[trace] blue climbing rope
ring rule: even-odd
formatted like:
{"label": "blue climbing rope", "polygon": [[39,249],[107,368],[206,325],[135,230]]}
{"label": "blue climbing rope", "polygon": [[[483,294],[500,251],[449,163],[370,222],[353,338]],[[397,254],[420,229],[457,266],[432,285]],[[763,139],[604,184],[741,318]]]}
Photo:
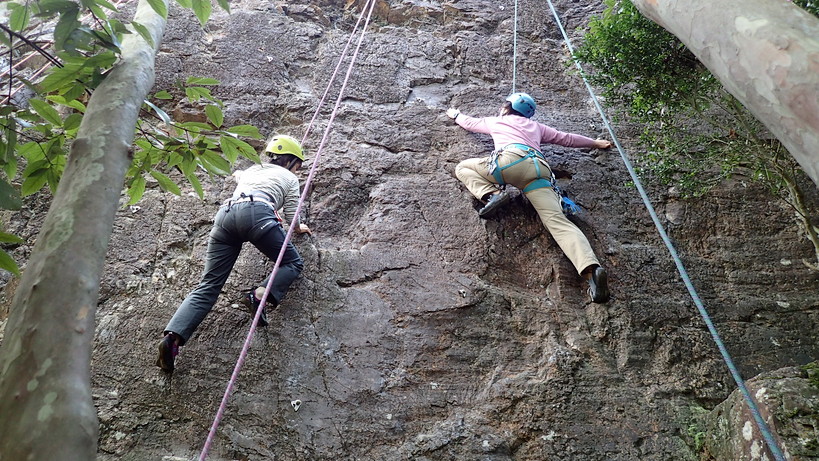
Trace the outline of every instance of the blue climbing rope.
{"label": "blue climbing rope", "polygon": [[[575,64],[579,71],[585,85],[624,163],[654,223],[673,259],[680,275],[722,356],[733,378],[744,397],[758,427],[766,442],[771,453],[777,461],[785,461],[785,457],[771,430],[763,418],[755,401],[746,386],[700,298],[690,279],[678,254],[657,215],[636,173],[618,140],[593,90],[587,80],[580,64],[575,59]],[[574,49],[551,0],[547,0],[553,15],[572,57],[574,57]]]}

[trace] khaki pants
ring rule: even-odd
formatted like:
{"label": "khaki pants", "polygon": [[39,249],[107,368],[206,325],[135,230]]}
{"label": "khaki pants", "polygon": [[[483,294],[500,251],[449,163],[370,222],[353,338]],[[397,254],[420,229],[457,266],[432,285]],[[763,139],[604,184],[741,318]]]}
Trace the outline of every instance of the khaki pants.
{"label": "khaki pants", "polygon": [[[553,188],[540,188],[524,193],[536,210],[543,224],[575,267],[578,273],[589,266],[599,263],[587,239],[580,229],[564,215],[558,195]],[[488,157],[467,159],[458,164],[455,171],[457,177],[476,198],[480,199],[487,194],[497,190],[497,181],[488,171]],[[551,171],[547,163],[539,159],[528,159],[502,171],[503,181],[521,190],[538,177],[534,161],[539,163],[541,178],[550,179]],[[518,160],[526,154],[517,149],[507,149],[498,156],[498,166],[505,166]]]}

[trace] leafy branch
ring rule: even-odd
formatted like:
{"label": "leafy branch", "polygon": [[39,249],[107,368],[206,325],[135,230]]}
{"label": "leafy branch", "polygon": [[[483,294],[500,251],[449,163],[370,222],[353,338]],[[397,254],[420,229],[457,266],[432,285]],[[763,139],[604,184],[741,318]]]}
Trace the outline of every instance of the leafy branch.
{"label": "leafy branch", "polygon": [[[815,224],[816,210],[810,210],[800,186],[806,176],[790,156],[782,155],[785,149],[768,132],[761,123],[736,100],[678,39],[653,22],[644,17],[629,0],[605,0],[606,8],[600,17],[592,18],[583,44],[577,48],[575,58],[597,71],[587,76],[589,82],[599,87],[606,102],[618,111],[619,116],[636,122],[644,127],[639,139],[646,151],[638,154],[635,162],[641,174],[667,185],[674,185],[684,197],[698,197],[734,174],[743,173],[767,185],[773,194],[794,210],[797,224],[814,246],[817,263],[805,263],[812,268],[819,269],[819,240]],[[819,16],[819,7],[814,0],[793,0],[812,14]]]}
{"label": "leafy branch", "polygon": [[[8,54],[27,47],[46,58],[51,67],[42,79],[30,82],[14,71],[12,62],[7,75],[10,102],[14,81],[20,82],[34,91],[36,95],[25,102],[28,108],[12,104],[0,105],[0,209],[16,210],[22,206],[22,198],[36,193],[46,187],[55,190],[64,169],[70,145],[76,137],[90,96],[118,62],[122,36],[135,33],[153,46],[153,40],[147,29],[136,21],[126,23],[109,17],[108,13],[119,11],[107,0],[8,2],[9,23],[0,25],[0,47],[8,47]],[[191,77],[178,85],[184,96],[176,98],[166,91],[157,92],[152,101],[145,101],[136,128],[132,163],[125,177],[125,188],[129,205],[138,202],[145,192],[148,177],[156,180],[162,190],[181,195],[181,182],[188,182],[202,199],[205,194],[199,179],[200,172],[209,176],[230,174],[231,166],[240,156],[260,162],[255,149],[242,138],[261,139],[258,129],[250,125],[225,126],[224,103],[213,95],[209,88],[220,84],[217,80],[205,77]],[[203,112],[204,122],[175,122],[160,106],[165,103],[178,103],[183,99]],[[205,24],[212,13],[210,0],[176,0],[181,6],[191,9],[201,24]],[[31,39],[34,28],[53,27],[51,49],[47,49]],[[19,267],[5,250],[0,249],[0,268],[19,274]],[[163,0],[149,0],[150,7],[165,19],[169,14]],[[21,243],[20,239],[0,231],[0,245]],[[217,0],[219,6],[229,12],[228,0]]]}

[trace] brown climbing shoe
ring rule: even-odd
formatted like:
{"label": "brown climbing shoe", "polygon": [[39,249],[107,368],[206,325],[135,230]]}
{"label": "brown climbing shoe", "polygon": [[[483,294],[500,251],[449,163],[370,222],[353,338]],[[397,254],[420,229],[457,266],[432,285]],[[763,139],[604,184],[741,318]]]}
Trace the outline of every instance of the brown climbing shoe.
{"label": "brown climbing shoe", "polygon": [[158,348],[158,356],[156,364],[159,367],[164,371],[169,373],[174,371],[175,367],[174,364],[175,358],[178,354],[178,346],[176,343],[176,335],[171,332],[166,335],[160,342]]}
{"label": "brown climbing shoe", "polygon": [[[248,310],[251,315],[251,318],[254,318],[260,304],[260,300],[256,299],[254,291],[256,290],[250,290],[244,294],[242,302]],[[268,322],[266,314],[266,306],[262,311],[261,315],[259,319],[258,325],[264,327],[268,325]]]}

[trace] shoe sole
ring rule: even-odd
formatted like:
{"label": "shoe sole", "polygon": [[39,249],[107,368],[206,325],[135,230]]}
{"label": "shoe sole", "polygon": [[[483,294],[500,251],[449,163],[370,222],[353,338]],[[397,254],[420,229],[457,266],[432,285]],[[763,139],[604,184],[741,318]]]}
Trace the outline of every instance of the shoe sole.
{"label": "shoe sole", "polygon": [[511,200],[511,196],[505,192],[501,192],[501,197],[483,207],[479,212],[479,216],[484,217],[492,213],[502,206],[506,204]]}

